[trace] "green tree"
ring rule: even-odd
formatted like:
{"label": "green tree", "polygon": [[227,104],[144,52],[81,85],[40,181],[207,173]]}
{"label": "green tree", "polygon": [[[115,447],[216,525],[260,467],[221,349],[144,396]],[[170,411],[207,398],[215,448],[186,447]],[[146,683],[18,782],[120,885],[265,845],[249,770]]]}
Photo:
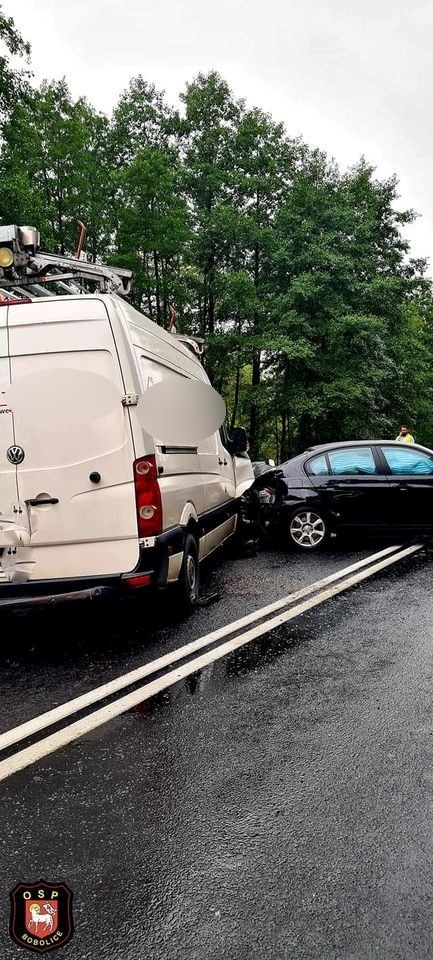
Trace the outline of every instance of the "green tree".
{"label": "green tree", "polygon": [[295,181],[290,195],[279,213],[278,228],[280,236],[279,259],[280,291],[276,303],[280,312],[282,333],[306,347],[303,359],[291,358],[283,349],[275,365],[284,388],[277,392],[283,418],[295,419],[295,434],[291,445],[303,447],[319,440],[344,439],[389,431],[396,402],[395,390],[401,365],[397,351],[407,327],[406,305],[422,295],[428,286],[424,278],[425,263],[407,261],[408,246],[401,237],[401,227],[413,218],[412,211],[396,211],[397,187],[395,178],[382,182],[374,179],[374,170],[362,161],[344,177],[322,157],[316,156]]}
{"label": "green tree", "polygon": [[134,303],[146,310],[150,317],[161,325],[167,326],[171,306],[176,303],[177,323],[181,323],[186,299],[183,272],[184,251],[189,235],[189,218],[186,199],[183,190],[178,144],[178,125],[175,115],[165,102],[164,95],[140,76],[133,79],[114,110],[110,132],[110,141],[114,167],[112,217],[114,241],[113,259],[118,265],[128,264],[134,267]]}
{"label": "green tree", "polygon": [[304,149],[301,141],[290,141],[282,124],[275,123],[270,116],[255,108],[251,110],[243,110],[233,147],[233,186],[232,201],[241,214],[240,234],[243,240],[242,256],[244,267],[254,287],[255,302],[245,329],[245,337],[250,347],[251,379],[249,422],[250,445],[253,456],[258,456],[267,419],[266,400],[269,395],[269,382],[262,383],[262,356],[272,348],[276,334],[273,302],[276,292],[275,260],[277,236],[275,226],[278,212],[291,185]]}
{"label": "green tree", "polygon": [[167,326],[171,306],[175,303],[182,314],[182,304],[184,299],[182,275],[182,253],[188,240],[189,230],[187,203],[182,196],[179,170],[168,155],[156,147],[145,146],[136,152],[134,159],[117,176],[117,202],[121,211],[118,216],[115,262],[119,264],[128,263],[135,267],[134,294],[135,302],[146,310],[149,316],[161,325]]}
{"label": "green tree", "polygon": [[200,74],[192,83],[188,84],[181,98],[184,105],[184,116],[179,119],[185,190],[189,198],[191,213],[192,241],[189,249],[191,260],[199,272],[200,282],[196,291],[199,333],[203,336],[214,335],[216,328],[216,291],[222,255],[221,238],[225,247],[228,241],[224,231],[228,225],[224,203],[229,202],[234,139],[242,105],[234,100],[230,88],[215,71],[207,75]]}
{"label": "green tree", "polygon": [[157,90],[155,86],[145,81],[141,75],[131,79],[128,87],[121,96],[113,112],[111,128],[112,163],[115,168],[126,166],[132,162],[137,153],[145,147],[154,147],[160,149],[168,147],[172,140],[171,135],[175,128],[174,114],[165,101],[163,92]]}
{"label": "green tree", "polygon": [[323,153],[293,139],[270,116],[236,98],[219,73],[199,74],[181,95],[182,108],[178,113],[168,106],[162,93],[140,76],[132,79],[109,120],[84,99],[74,100],[65,81],[49,83],[31,91],[22,72],[12,69],[10,55],[28,56],[29,49],[13,25],[0,11],[0,39],[6,51],[0,62],[0,121],[2,125],[2,183],[0,217],[7,222],[32,222],[40,228],[45,248],[72,253],[75,247],[77,218],[88,224],[87,255],[134,268],[134,302],[160,324],[167,325],[171,305],[176,308],[178,328],[207,338],[206,363],[215,385],[226,398],[229,424],[249,423],[252,455],[286,457],[316,441],[394,434],[398,421],[409,420],[418,438],[431,445],[433,409],[433,300],[424,260],[412,260],[402,231],[415,214],[398,210],[397,178],[380,181],[364,158],[345,174]]}
{"label": "green tree", "polygon": [[17,100],[22,97],[27,88],[29,76],[28,69],[14,69],[11,64],[10,56],[23,59],[29,63],[31,49],[29,43],[25,41],[16,26],[12,17],[7,17],[4,13],[0,4],[0,125],[5,121]]}
{"label": "green tree", "polygon": [[4,129],[4,177],[2,195],[0,201],[0,216],[10,222],[35,223],[41,231],[46,248],[63,253],[73,251],[76,243],[76,220],[81,219],[86,222],[88,229],[88,248],[93,259],[104,253],[108,242],[107,232],[105,224],[110,182],[108,139],[108,121],[103,115],[96,113],[85,99],[73,101],[65,80],[44,85],[16,105],[10,119]]}

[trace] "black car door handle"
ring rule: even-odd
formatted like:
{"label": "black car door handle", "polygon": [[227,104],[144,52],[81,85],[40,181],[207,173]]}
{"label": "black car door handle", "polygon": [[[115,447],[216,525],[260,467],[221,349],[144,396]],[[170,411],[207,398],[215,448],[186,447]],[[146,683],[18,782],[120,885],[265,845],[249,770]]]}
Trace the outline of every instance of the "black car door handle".
{"label": "black car door handle", "polygon": [[53,504],[54,505],[59,503],[59,499],[55,498],[37,499],[25,500],[26,505],[31,506],[36,506]]}

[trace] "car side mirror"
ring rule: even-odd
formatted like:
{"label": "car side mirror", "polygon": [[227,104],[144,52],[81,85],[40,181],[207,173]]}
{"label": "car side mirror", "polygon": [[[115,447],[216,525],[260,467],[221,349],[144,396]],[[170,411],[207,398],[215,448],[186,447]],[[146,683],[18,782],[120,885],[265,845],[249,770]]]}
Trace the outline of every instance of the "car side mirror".
{"label": "car side mirror", "polygon": [[245,453],[248,449],[248,441],[247,434],[245,428],[241,427],[235,427],[233,431],[233,450],[234,454],[238,454]]}

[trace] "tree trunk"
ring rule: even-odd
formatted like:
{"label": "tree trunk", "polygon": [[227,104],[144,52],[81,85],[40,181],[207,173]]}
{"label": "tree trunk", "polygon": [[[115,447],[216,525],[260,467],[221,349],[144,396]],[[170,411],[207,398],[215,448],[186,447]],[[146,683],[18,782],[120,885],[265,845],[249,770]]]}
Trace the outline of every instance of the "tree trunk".
{"label": "tree trunk", "polygon": [[252,377],[253,399],[251,406],[250,417],[249,442],[251,455],[252,459],[259,459],[259,416],[258,405],[255,398],[255,394],[257,389],[260,384],[261,374],[261,352],[258,348],[253,348],[252,365]]}
{"label": "tree trunk", "polygon": [[[51,199],[51,194],[48,175],[45,165],[42,169],[42,173],[45,187],[45,196],[47,209],[52,209]],[[55,221],[52,215],[49,220],[52,232],[53,238],[53,243],[55,242],[56,230],[55,225]]]}
{"label": "tree trunk", "polygon": [[[260,384],[261,380],[261,350],[254,346],[252,358],[252,376],[253,398],[250,414],[250,448],[252,459],[259,459],[259,444],[260,424],[259,407],[255,395]],[[257,291],[259,285],[260,265],[260,252],[258,243],[256,241],[254,249],[254,285]],[[254,312],[253,328],[254,332],[258,332],[258,311]],[[259,219],[259,194],[257,191],[256,198],[256,212],[257,224]]]}
{"label": "tree trunk", "polygon": [[151,299],[151,292],[149,287],[148,285],[146,294],[148,313],[149,319],[153,320],[153,307]]}
{"label": "tree trunk", "polygon": [[287,419],[284,411],[281,416],[282,427],[281,430],[281,440],[280,453],[282,463],[286,459],[287,437]]}
{"label": "tree trunk", "polygon": [[145,280],[144,287],[146,291],[146,295],[148,314],[149,318],[153,321],[153,307],[151,293],[151,288],[149,274],[149,269],[148,258],[147,254],[143,254],[143,269]]}
{"label": "tree trunk", "polygon": [[275,429],[274,433],[275,439],[275,462],[278,463],[280,462],[280,453],[281,447],[280,447],[279,424],[278,415],[275,419]]}
{"label": "tree trunk", "polygon": [[290,413],[287,413],[287,444],[286,459],[290,459],[294,455],[293,452],[292,434],[291,427],[291,422]]}
{"label": "tree trunk", "polygon": [[208,316],[208,279],[207,270],[205,269],[203,277],[203,320],[202,329],[203,331],[201,335],[206,338],[208,331],[208,326],[207,322]]}
{"label": "tree trunk", "polygon": [[207,273],[208,279],[208,328],[209,334],[213,334],[215,330],[215,296],[214,292],[215,272],[215,258],[213,250],[209,257]]}
{"label": "tree trunk", "polygon": [[159,259],[157,251],[153,251],[153,258],[155,281],[155,289],[156,311],[156,321],[160,326],[162,323],[161,303],[160,298],[160,287],[159,264]]}
{"label": "tree trunk", "polygon": [[167,284],[167,263],[161,256],[162,289],[163,305],[163,316],[164,328],[167,328],[168,320],[168,307]]}
{"label": "tree trunk", "polygon": [[63,211],[62,192],[60,187],[59,189],[57,201],[58,223],[59,237],[60,253],[61,257],[65,255],[65,241],[64,232],[63,215]]}
{"label": "tree trunk", "polygon": [[305,413],[301,415],[299,422],[299,441],[301,449],[304,450],[310,446],[312,441],[312,430],[311,419],[310,415]]}
{"label": "tree trunk", "polygon": [[233,431],[236,421],[237,411],[239,403],[240,385],[240,374],[241,370],[240,359],[240,354],[238,350],[236,373],[235,386],[233,408],[231,420],[231,430]]}
{"label": "tree trunk", "polygon": [[204,306],[203,301],[199,293],[197,300],[197,305],[199,320],[199,336],[203,338],[205,337],[205,317]]}

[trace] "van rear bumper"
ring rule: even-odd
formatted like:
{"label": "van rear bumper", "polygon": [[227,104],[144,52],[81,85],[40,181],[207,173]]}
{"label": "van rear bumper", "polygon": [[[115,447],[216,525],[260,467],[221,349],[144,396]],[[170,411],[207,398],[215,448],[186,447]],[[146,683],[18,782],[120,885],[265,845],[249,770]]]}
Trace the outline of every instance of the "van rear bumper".
{"label": "van rear bumper", "polygon": [[43,606],[51,606],[76,600],[80,601],[112,597],[121,597],[131,593],[131,587],[137,586],[141,589],[159,588],[165,585],[167,581],[168,562],[170,554],[183,548],[184,530],[180,527],[175,527],[156,538],[153,546],[148,548],[140,547],[139,562],[134,570],[126,573],[107,576],[50,580],[35,580],[20,584],[5,583],[0,585],[0,611]]}
{"label": "van rear bumper", "polygon": [[[13,595],[5,597],[3,590],[0,593],[0,611],[10,609],[21,609],[27,607],[52,606],[61,603],[65,603],[75,600],[84,600],[95,599],[100,597],[113,595],[113,588],[106,586],[91,587],[65,591],[64,589],[60,592],[53,592],[53,585],[50,584],[49,594],[40,592],[40,586],[36,582],[32,584],[34,592],[24,595],[18,595],[16,587]],[[66,586],[65,580],[62,588]]]}

